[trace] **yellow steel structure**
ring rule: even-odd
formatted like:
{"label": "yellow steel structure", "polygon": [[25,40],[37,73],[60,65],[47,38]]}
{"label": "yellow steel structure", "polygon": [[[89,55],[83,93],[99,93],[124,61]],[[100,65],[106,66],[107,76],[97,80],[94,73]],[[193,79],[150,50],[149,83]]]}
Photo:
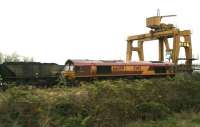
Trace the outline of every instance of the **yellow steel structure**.
{"label": "yellow steel structure", "polygon": [[[149,33],[131,36],[128,37],[127,42],[127,46],[126,61],[128,62],[132,60],[132,52],[135,51],[138,53],[139,59],[140,61],[144,61],[144,57],[143,44],[144,42],[154,40],[158,40],[159,46],[159,61],[164,61],[164,45],[166,48],[166,52],[170,54],[172,62],[176,64],[177,64],[179,59],[179,55],[180,47],[184,47],[185,51],[185,56],[186,64],[188,65],[192,65],[192,50],[191,35],[191,31],[189,30],[184,30],[182,31],[175,27],[171,24],[167,24],[161,23],[161,19],[164,17],[170,17],[175,15],[169,15],[167,16],[157,16],[151,17],[146,19],[146,26],[150,28],[152,28],[151,29]],[[168,40],[169,38],[173,38],[173,48],[170,49]],[[134,41],[135,42],[138,44],[137,47],[133,47],[132,45]],[[183,41],[180,40],[181,36],[183,39]]]}

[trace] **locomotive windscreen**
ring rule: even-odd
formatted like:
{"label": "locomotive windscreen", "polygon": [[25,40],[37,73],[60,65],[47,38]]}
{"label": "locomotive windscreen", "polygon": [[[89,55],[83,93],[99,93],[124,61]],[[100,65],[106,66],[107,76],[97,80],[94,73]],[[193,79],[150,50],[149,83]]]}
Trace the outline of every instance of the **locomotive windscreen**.
{"label": "locomotive windscreen", "polygon": [[69,64],[69,63],[65,65],[64,70],[67,71],[73,71],[74,69],[74,65],[73,64]]}

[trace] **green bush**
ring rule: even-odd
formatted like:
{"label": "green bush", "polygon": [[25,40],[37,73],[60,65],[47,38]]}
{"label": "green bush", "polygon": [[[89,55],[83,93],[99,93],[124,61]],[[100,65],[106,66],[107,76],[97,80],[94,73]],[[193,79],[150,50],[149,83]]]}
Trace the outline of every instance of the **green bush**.
{"label": "green bush", "polygon": [[[161,78],[134,80],[127,80],[123,79],[88,82],[82,82],[82,87],[68,88],[62,86],[46,89],[41,89],[28,86],[17,86],[12,85],[6,92],[0,92],[0,126],[5,127],[15,126],[18,127],[72,127],[122,127],[128,125],[133,122],[143,121],[143,122],[164,120],[176,113],[187,112],[194,112],[198,113],[200,110],[200,80],[199,74],[190,75],[182,74],[172,78]],[[191,123],[198,124],[199,119],[194,118]],[[177,125],[173,123],[168,126]],[[159,123],[162,127],[163,123]],[[134,123],[134,125],[138,126]]]}
{"label": "green bush", "polygon": [[144,103],[136,105],[136,108],[135,109],[137,118],[144,120],[155,120],[153,121],[158,120],[164,118],[166,118],[170,113],[169,109],[164,105],[156,102],[146,102],[148,103]]}

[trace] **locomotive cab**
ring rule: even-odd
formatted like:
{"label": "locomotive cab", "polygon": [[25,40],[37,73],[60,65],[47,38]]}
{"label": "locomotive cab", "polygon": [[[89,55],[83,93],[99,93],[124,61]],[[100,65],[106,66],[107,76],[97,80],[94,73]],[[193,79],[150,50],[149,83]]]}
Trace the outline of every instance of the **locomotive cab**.
{"label": "locomotive cab", "polygon": [[75,68],[73,63],[71,61],[67,61],[65,64],[65,66],[63,72],[62,71],[63,76],[67,78],[68,79],[74,79],[75,78],[75,74],[74,69]]}

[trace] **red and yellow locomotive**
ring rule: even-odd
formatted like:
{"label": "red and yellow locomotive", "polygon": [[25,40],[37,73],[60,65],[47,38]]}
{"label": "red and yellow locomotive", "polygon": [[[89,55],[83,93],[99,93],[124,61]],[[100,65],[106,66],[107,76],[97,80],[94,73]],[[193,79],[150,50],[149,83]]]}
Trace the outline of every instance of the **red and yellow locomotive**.
{"label": "red and yellow locomotive", "polygon": [[131,62],[127,63],[121,60],[113,60],[115,61],[109,60],[67,60],[63,71],[62,70],[62,74],[67,80],[84,79],[99,78],[103,78],[128,77],[132,78],[137,77],[146,77],[165,76],[174,76],[175,74],[174,69],[174,65],[173,63],[163,62]]}

